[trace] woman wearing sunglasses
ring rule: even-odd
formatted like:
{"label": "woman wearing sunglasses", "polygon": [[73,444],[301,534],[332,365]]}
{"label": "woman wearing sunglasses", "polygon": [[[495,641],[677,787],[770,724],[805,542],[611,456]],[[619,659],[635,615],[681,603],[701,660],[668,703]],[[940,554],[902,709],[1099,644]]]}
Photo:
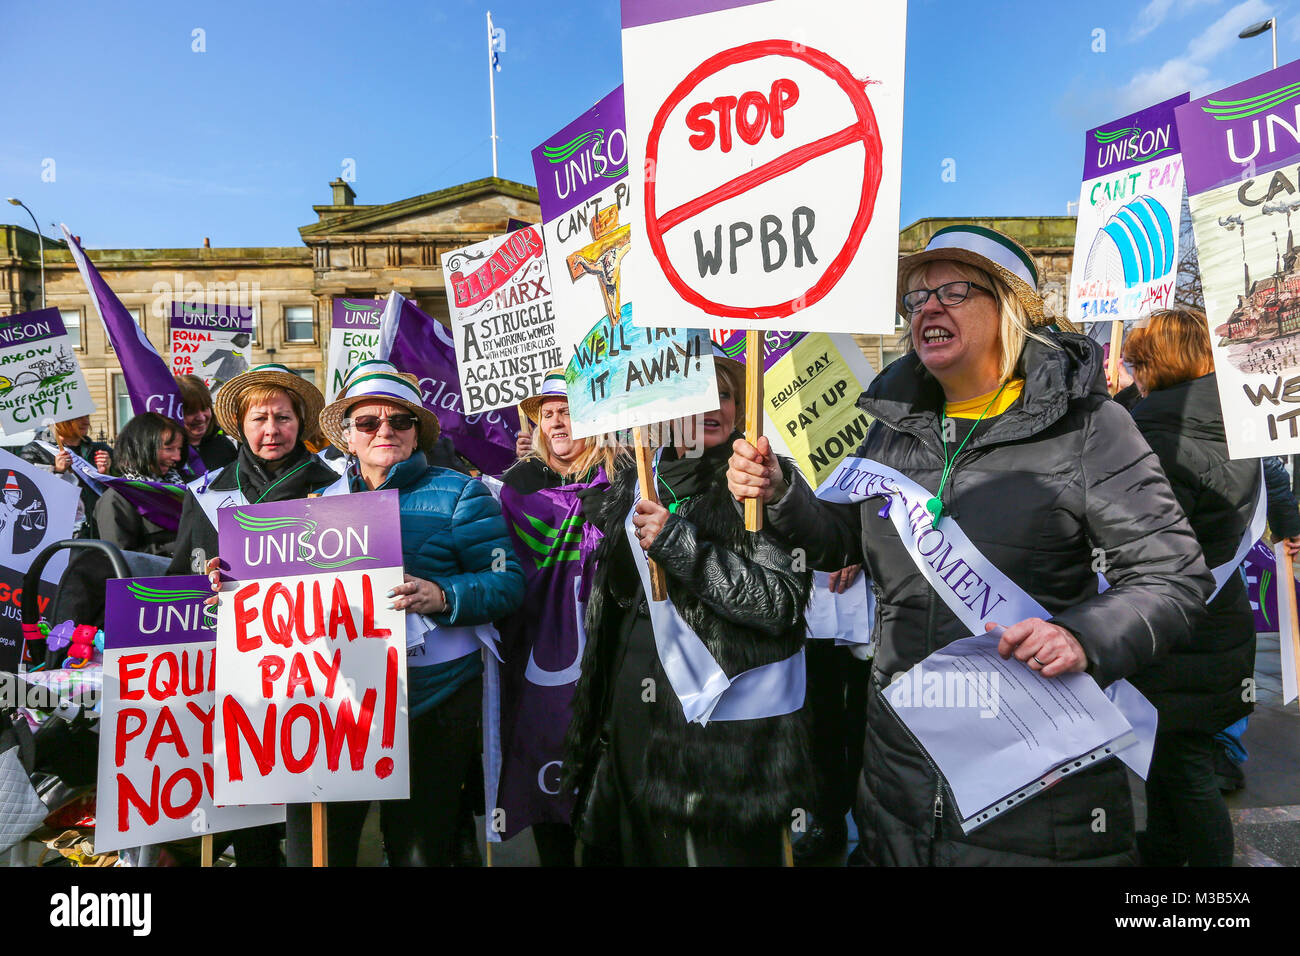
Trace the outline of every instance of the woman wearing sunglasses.
{"label": "woman wearing sunglasses", "polygon": [[[944,646],[979,629],[1004,626],[996,650],[1048,678],[1087,671],[1102,687],[1136,672],[1187,637],[1213,586],[1201,550],[1157,461],[1130,418],[1106,393],[1100,348],[1083,336],[1048,331],[1032,258],[1007,236],[973,225],[939,229],[925,251],[900,261],[899,307],[910,319],[910,352],[881,373],[857,402],[874,420],[857,455],[877,475],[884,468],[899,476],[857,503],[826,503],[777,463],[765,440],[735,443],[728,479],[735,496],[766,501],[765,524],[805,553],[814,568],[830,570],[861,561],[875,588],[877,650],[868,696],[864,762],[855,810],[863,851],[875,865],[1133,863],[1136,855],[1133,812],[1124,765],[1113,759],[1099,761],[966,834],[958,820],[985,808],[956,807],[946,782],[900,721],[883,693],[886,683]],[[1012,599],[1047,610],[1041,617],[1008,618],[978,607],[978,575],[953,561],[958,549],[997,568]],[[962,531],[970,543],[928,558],[919,536],[923,527],[932,555],[932,532]],[[945,561],[946,577],[933,586],[919,567]],[[1111,588],[1099,595],[1097,571],[1104,570]],[[898,488],[910,490],[914,506],[898,501]]]}
{"label": "woman wearing sunglasses", "polygon": [[[407,681],[410,799],[381,802],[381,827],[389,866],[444,866],[452,863],[461,786],[470,763],[477,758],[483,665],[476,628],[512,612],[521,601],[525,582],[495,499],[485,485],[453,469],[428,465],[425,455],[440,436],[439,420],[422,405],[417,380],[385,361],[367,361],[354,368],[336,400],[320,414],[320,428],[329,441],[349,456],[347,472],[325,494],[392,489],[398,491],[405,581],[390,592],[394,608],[406,612],[408,659]],[[331,866],[336,841],[346,846],[353,863],[368,803],[330,805]]]}

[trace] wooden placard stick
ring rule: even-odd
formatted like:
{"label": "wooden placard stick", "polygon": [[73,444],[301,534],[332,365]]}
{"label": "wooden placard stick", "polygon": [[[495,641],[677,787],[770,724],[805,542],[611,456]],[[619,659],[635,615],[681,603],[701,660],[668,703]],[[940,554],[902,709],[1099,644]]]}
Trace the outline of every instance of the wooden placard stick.
{"label": "wooden placard stick", "polygon": [[524,410],[521,403],[517,408],[520,424],[521,435],[530,436],[533,429],[531,421],[529,417]]}
{"label": "wooden placard stick", "polygon": [[[760,330],[751,329],[746,331],[746,369],[744,402],[745,406],[745,439],[754,446],[762,432],[763,374],[762,338]],[[744,504],[745,527],[747,531],[759,531],[762,527],[763,514],[761,498],[747,498]]]}
{"label": "wooden placard stick", "polygon": [[1107,373],[1109,389],[1112,396],[1120,390],[1118,379],[1118,370],[1121,359],[1122,345],[1124,330],[1123,320],[1113,320],[1111,329],[1110,344]]}
{"label": "wooden placard stick", "polygon": [[201,867],[214,867],[214,854],[213,835],[209,833],[201,836]]}
{"label": "wooden placard stick", "polygon": [[1297,619],[1297,609],[1295,589],[1294,563],[1284,543],[1280,542],[1281,546],[1274,551],[1280,562],[1276,579],[1278,608],[1282,609],[1284,601],[1287,611],[1285,617],[1290,621],[1290,634],[1279,634],[1279,641],[1290,641],[1293,653],[1293,661],[1297,670],[1297,682],[1300,686],[1300,623]]}
{"label": "wooden placard stick", "polygon": [[[642,498],[658,503],[657,490],[649,450],[646,444],[643,428],[637,425],[633,430],[633,438],[635,450],[638,481]],[[662,601],[666,599],[666,585],[663,572],[654,560],[648,560],[651,583],[651,600]]]}
{"label": "wooden placard stick", "polygon": [[312,867],[328,867],[328,859],[327,812],[325,803],[319,802],[312,802]]}

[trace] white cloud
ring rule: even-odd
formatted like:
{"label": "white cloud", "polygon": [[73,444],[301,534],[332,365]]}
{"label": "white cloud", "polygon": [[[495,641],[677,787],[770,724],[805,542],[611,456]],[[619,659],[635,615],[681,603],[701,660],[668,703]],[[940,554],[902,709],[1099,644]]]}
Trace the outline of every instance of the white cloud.
{"label": "white cloud", "polygon": [[[1211,91],[1219,85],[1210,81],[1212,61],[1232,44],[1238,42],[1238,34],[1245,26],[1272,16],[1273,8],[1264,0],[1244,0],[1229,10],[1200,34],[1191,40],[1183,54],[1166,61],[1158,67],[1138,72],[1120,92],[1121,109],[1126,112],[1141,109],[1188,90],[1194,98]],[[1153,0],[1145,10],[1162,4],[1165,0]]]}
{"label": "white cloud", "polygon": [[1172,11],[1177,17],[1185,14],[1188,10],[1197,6],[1218,3],[1220,0],[1180,0],[1176,4],[1174,0],[1150,0],[1139,12],[1131,33],[1131,40],[1138,40],[1160,27]]}

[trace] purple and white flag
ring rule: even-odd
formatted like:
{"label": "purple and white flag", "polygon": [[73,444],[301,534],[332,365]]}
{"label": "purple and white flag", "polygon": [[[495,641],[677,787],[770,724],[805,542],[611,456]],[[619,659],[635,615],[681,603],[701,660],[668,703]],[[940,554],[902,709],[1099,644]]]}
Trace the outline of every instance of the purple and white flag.
{"label": "purple and white flag", "polygon": [[180,393],[167,364],[147,338],[143,329],[136,322],[97,270],[66,226],[61,224],[69,248],[100,316],[122,368],[134,414],[153,411],[182,422],[184,414]]}
{"label": "purple and white flag", "polygon": [[499,774],[487,780],[492,807],[505,810],[505,829],[490,839],[508,839],[536,822],[569,822],[574,797],[559,787],[565,730],[572,716],[571,708],[585,643],[583,619],[595,564],[588,559],[602,536],[598,529],[584,521],[577,491],[609,484],[602,468],[593,481],[543,489],[526,496],[503,484],[500,497],[503,516],[527,580],[524,601],[516,612],[497,623],[501,644],[499,724],[485,727],[485,742],[499,742]]}
{"label": "purple and white flag", "polygon": [[448,329],[397,292],[389,294],[381,320],[380,339],[374,358],[390,361],[401,371],[413,374],[419,379],[423,405],[438,417],[443,435],[452,439],[457,451],[484,473],[499,476],[516,461],[515,440],[519,430],[518,413],[514,408],[497,409],[478,414],[465,415],[463,409],[453,336]]}

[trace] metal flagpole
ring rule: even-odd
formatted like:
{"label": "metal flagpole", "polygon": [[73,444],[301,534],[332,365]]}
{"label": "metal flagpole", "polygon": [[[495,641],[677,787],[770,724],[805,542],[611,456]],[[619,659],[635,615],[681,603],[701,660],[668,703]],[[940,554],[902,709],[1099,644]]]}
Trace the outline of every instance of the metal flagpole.
{"label": "metal flagpole", "polygon": [[498,178],[497,139],[495,113],[494,71],[492,60],[492,48],[494,31],[491,12],[487,11],[487,20],[488,62],[489,72],[490,104],[491,113],[493,172],[493,177]]}

